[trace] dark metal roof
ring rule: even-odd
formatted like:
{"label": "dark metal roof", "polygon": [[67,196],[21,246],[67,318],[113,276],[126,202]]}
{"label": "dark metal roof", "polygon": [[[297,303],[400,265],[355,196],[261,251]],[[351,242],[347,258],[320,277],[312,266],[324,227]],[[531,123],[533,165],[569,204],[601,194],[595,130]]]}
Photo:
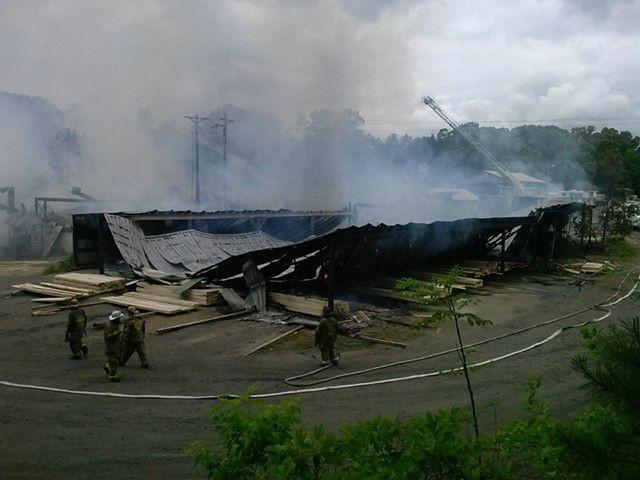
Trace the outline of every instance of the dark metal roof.
{"label": "dark metal roof", "polygon": [[[326,248],[332,241],[339,244],[356,240],[369,242],[368,248],[371,252],[370,261],[375,261],[375,255],[401,250],[411,252],[416,259],[443,254],[457,249],[478,239],[500,234],[502,231],[520,226],[537,223],[537,217],[533,216],[520,217],[472,218],[452,221],[440,221],[427,224],[413,223],[389,226],[384,224],[376,225],[355,226],[339,229],[321,236],[289,245],[250,252],[229,258],[210,267],[198,271],[194,275],[208,277],[212,279],[224,279],[236,274],[247,259],[252,258],[259,265],[281,259],[286,263],[285,258],[292,260]],[[342,252],[348,257],[354,257],[358,252],[353,250]]]}
{"label": "dark metal roof", "polygon": [[156,210],[141,212],[116,212],[111,214],[126,217],[135,221],[167,220],[180,219],[178,220],[219,219],[252,218],[300,217],[309,217],[338,216],[345,217],[353,215],[352,210],[302,211],[298,211],[283,209],[277,210],[254,210],[232,211],[210,211],[172,210],[166,211]]}

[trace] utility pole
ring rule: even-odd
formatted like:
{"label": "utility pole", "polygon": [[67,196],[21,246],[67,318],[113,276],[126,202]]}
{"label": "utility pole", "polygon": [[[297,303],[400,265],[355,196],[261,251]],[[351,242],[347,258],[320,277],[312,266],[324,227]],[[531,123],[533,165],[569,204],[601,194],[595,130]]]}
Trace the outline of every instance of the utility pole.
{"label": "utility pole", "polygon": [[227,204],[226,185],[226,176],[227,154],[227,127],[229,123],[234,123],[236,120],[231,119],[227,116],[226,112],[223,112],[223,117],[216,124],[212,126],[212,129],[222,128],[223,142],[223,169],[222,190],[222,194],[225,205]]}
{"label": "utility pole", "polygon": [[194,197],[196,203],[200,203],[200,188],[199,175],[200,171],[199,158],[199,133],[200,123],[209,119],[205,117],[200,117],[196,114],[195,116],[185,116],[184,118],[188,119],[193,123],[194,127],[195,156],[194,173],[195,193]]}

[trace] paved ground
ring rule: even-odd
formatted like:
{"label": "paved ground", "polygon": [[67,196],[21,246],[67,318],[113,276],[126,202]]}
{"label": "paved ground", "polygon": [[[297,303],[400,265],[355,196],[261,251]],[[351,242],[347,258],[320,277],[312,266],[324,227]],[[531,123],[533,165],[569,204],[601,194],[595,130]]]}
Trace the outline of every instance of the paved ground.
{"label": "paved ground", "polygon": [[[31,296],[20,295],[0,300],[0,380],[76,389],[133,393],[191,394],[241,393],[250,385],[267,392],[289,389],[282,378],[313,369],[317,365],[311,332],[304,331],[280,343],[276,349],[245,358],[243,352],[288,328],[235,320],[187,329],[165,336],[150,335],[147,342],[152,364],[150,371],[139,369],[135,358],[122,371],[123,383],[110,385],[104,377],[101,331],[89,331],[90,358],[79,362],[68,359],[68,347],[64,342],[65,316],[31,317]],[[0,466],[2,479],[79,478],[140,478],[169,479],[193,477],[192,461],[183,451],[196,439],[211,439],[212,433],[206,420],[213,402],[111,399],[22,390],[0,386]],[[586,405],[586,395],[579,389],[580,379],[571,369],[568,361],[579,349],[580,335],[575,330],[537,349],[472,373],[484,428],[493,428],[493,403],[501,420],[520,414],[528,376],[543,375],[542,397],[550,402],[554,413],[567,417]],[[568,280],[515,272],[487,285],[474,310],[494,322],[493,326],[464,329],[465,340],[469,342],[537,323],[600,301],[613,293],[632,264],[611,274],[598,276],[594,282],[579,289]],[[332,429],[345,422],[382,415],[407,416],[452,405],[466,405],[465,383],[460,375],[447,376],[371,387],[308,394],[302,397],[304,420],[309,424],[322,424]],[[333,372],[339,373],[443,350],[454,346],[454,332],[450,326],[418,332],[401,326],[391,326],[373,333],[408,342],[407,350],[341,339],[342,362]],[[475,361],[512,351],[544,338],[555,329],[556,324],[478,348],[470,356]],[[457,365],[455,354],[349,379],[348,383],[408,375]],[[0,292],[4,292],[16,281],[44,279],[18,268],[10,275],[0,275]],[[637,313],[637,301],[632,299],[617,306],[607,325]],[[173,318],[154,317],[147,322],[151,329],[188,320],[188,316]],[[111,307],[95,305],[87,311],[101,321]],[[595,311],[557,323],[564,326],[599,315]],[[627,291],[633,283],[628,281],[622,291]],[[211,311],[193,315],[211,316]]]}

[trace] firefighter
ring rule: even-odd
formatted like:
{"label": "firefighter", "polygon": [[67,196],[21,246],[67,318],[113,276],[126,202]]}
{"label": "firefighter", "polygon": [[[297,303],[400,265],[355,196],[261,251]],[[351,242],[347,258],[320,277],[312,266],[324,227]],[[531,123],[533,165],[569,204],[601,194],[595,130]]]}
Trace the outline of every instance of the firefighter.
{"label": "firefighter", "polygon": [[338,364],[339,356],[335,351],[334,346],[338,332],[338,322],[334,313],[326,307],[323,313],[323,315],[316,329],[315,336],[315,345],[319,347],[322,358],[322,365],[327,365],[330,363],[334,365]]}
{"label": "firefighter", "polygon": [[118,369],[121,353],[121,337],[120,324],[123,314],[118,310],[114,310],[109,317],[109,321],[106,325],[104,331],[105,353],[107,361],[103,368],[107,374],[109,380],[113,382],[117,382],[121,380],[118,376]]}
{"label": "firefighter", "polygon": [[136,316],[137,310],[135,306],[130,305],[127,309],[128,317],[124,324],[122,343],[123,347],[122,354],[119,365],[124,366],[133,353],[137,351],[141,364],[141,368],[149,369],[149,363],[146,355],[145,338],[145,332],[146,322],[140,318]]}
{"label": "firefighter", "polygon": [[87,320],[85,310],[78,308],[78,299],[71,299],[70,304],[71,308],[68,317],[67,327],[65,337],[65,342],[68,342],[72,353],[71,359],[80,359],[88,355],[88,348],[82,341],[83,336],[86,335],[86,328]]}

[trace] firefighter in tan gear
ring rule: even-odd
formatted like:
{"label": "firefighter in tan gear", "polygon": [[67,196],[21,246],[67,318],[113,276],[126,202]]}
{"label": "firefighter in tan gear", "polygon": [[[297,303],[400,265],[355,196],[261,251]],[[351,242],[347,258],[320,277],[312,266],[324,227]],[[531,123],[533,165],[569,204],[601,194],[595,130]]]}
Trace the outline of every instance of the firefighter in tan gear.
{"label": "firefighter in tan gear", "polygon": [[65,337],[65,342],[68,342],[72,353],[71,359],[79,359],[88,355],[88,348],[82,341],[83,336],[86,335],[86,329],[87,319],[85,311],[82,309],[78,308],[78,300],[73,298],[70,302],[71,308],[68,317],[67,327]]}
{"label": "firefighter in tan gear", "polygon": [[334,345],[338,334],[338,322],[334,313],[326,307],[315,332],[315,345],[319,347],[322,358],[322,365],[337,364],[339,359],[339,355],[335,351]]}
{"label": "firefighter in tan gear", "polygon": [[121,351],[122,341],[121,337],[120,324],[123,314],[118,310],[114,310],[111,314],[104,330],[105,354],[107,358],[107,362],[103,368],[107,374],[109,380],[113,382],[117,382],[121,380],[118,376],[118,367],[121,356]]}
{"label": "firefighter in tan gear", "polygon": [[137,352],[141,364],[141,368],[149,368],[149,363],[146,355],[145,338],[145,332],[146,322],[142,319],[135,315],[138,313],[136,307],[130,305],[127,309],[128,317],[124,324],[122,340],[122,355],[120,359],[120,365],[124,366],[134,352]]}

